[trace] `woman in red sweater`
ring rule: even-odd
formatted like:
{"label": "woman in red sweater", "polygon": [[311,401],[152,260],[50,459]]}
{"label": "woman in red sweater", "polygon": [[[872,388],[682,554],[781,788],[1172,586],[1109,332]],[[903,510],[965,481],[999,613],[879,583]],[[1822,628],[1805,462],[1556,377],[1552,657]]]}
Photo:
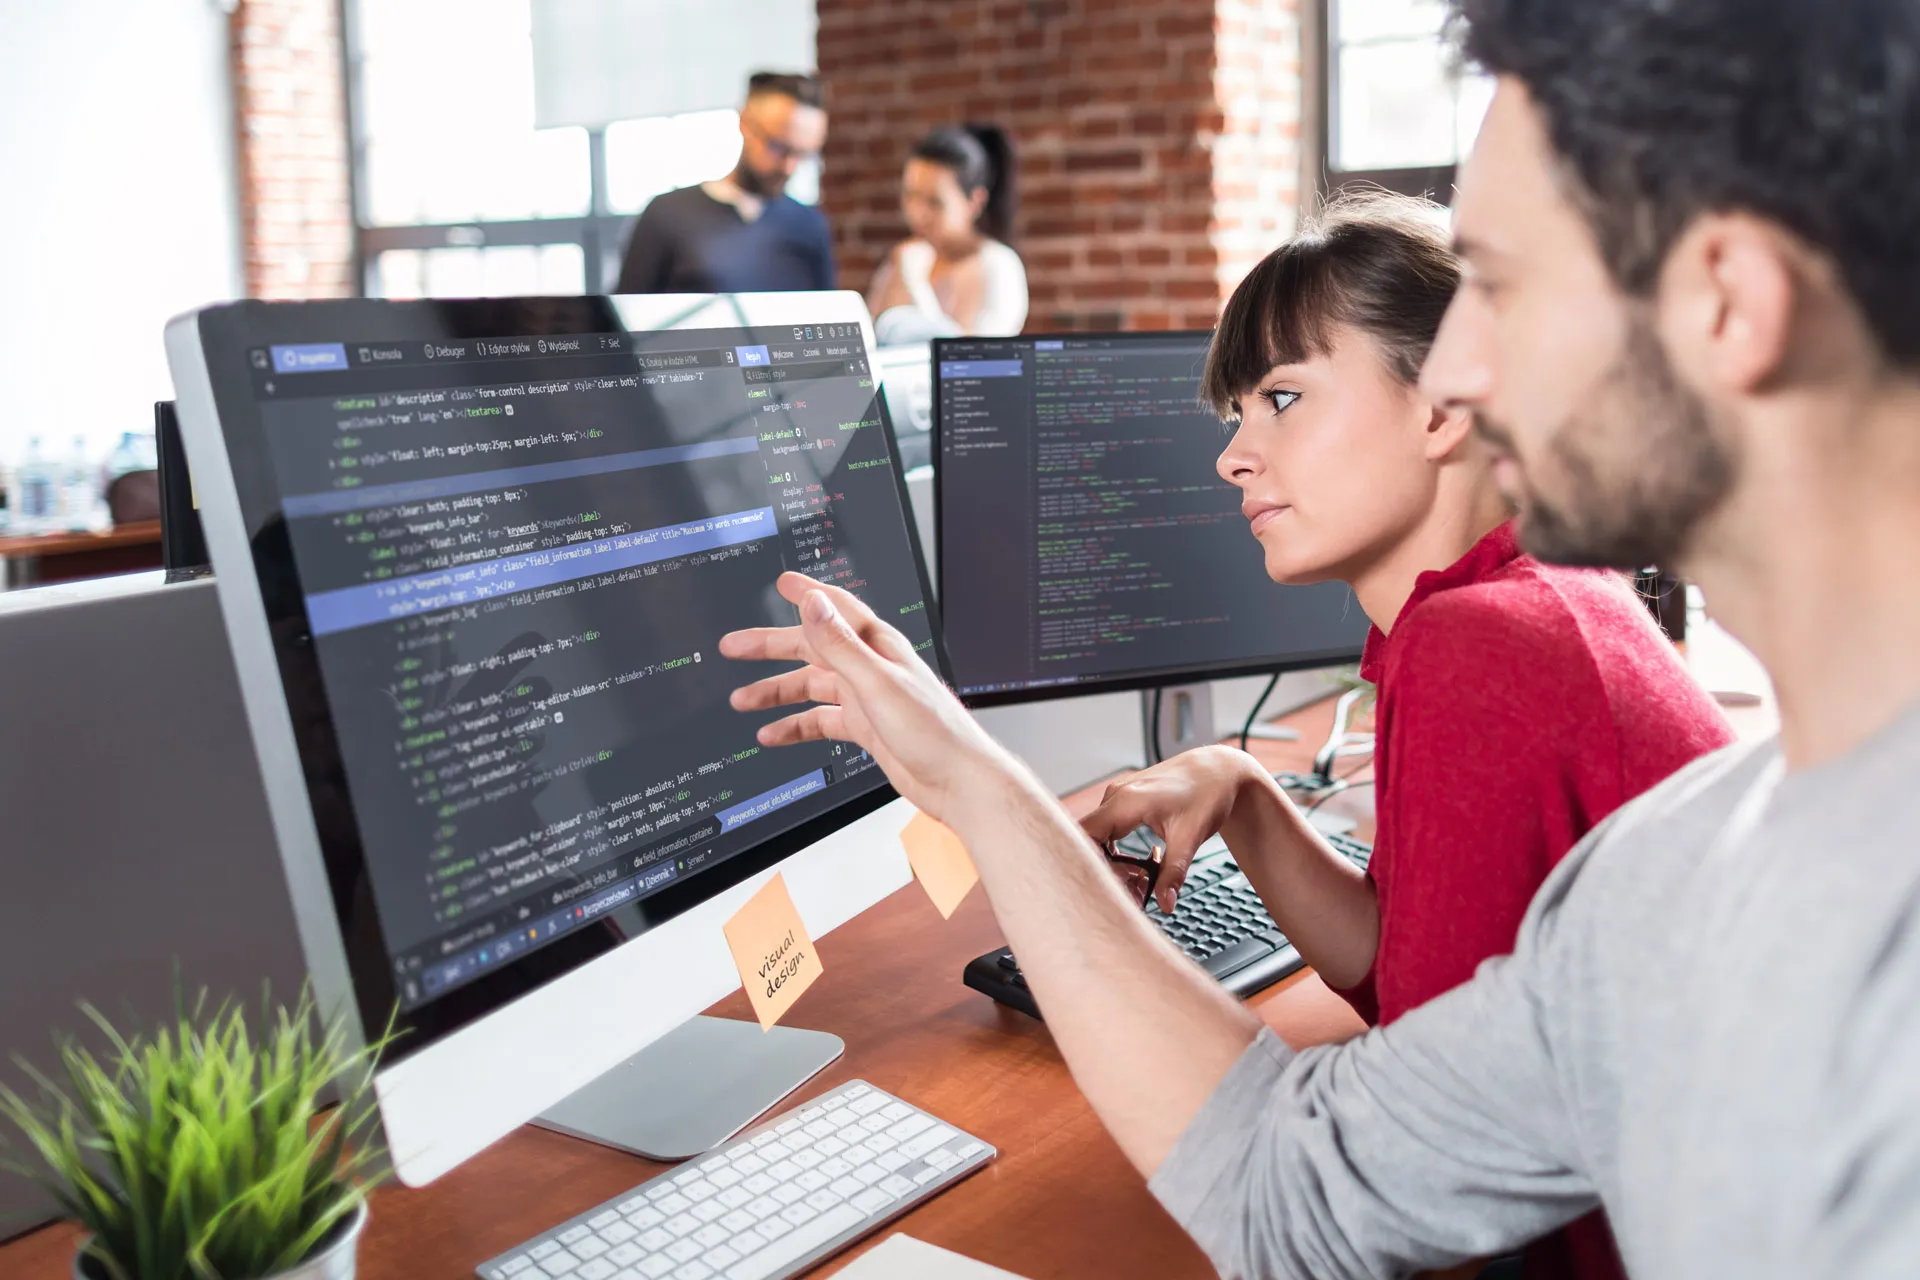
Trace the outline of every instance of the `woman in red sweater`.
{"label": "woman in red sweater", "polygon": [[[1148,824],[1168,846],[1154,893],[1167,910],[1196,848],[1217,831],[1301,955],[1370,1022],[1383,1024],[1467,979],[1482,960],[1510,951],[1524,910],[1554,865],[1608,813],[1693,759],[1732,740],[1725,717],[1692,679],[1625,579],[1612,572],[1543,565],[1520,552],[1490,466],[1464,414],[1432,408],[1417,392],[1417,374],[1460,277],[1436,205],[1403,197],[1376,195],[1336,199],[1309,228],[1256,266],[1227,304],[1210,353],[1202,391],[1225,420],[1238,423],[1218,470],[1244,493],[1243,510],[1276,583],[1347,582],[1372,624],[1360,671],[1375,686],[1377,825],[1371,869],[1363,874],[1329,848],[1262,767],[1246,754],[1219,746],[1186,753],[1112,787],[1085,827],[1101,843]],[[1623,1274],[1604,1221],[1597,1212],[1527,1250],[1524,1274],[1607,1280]]]}

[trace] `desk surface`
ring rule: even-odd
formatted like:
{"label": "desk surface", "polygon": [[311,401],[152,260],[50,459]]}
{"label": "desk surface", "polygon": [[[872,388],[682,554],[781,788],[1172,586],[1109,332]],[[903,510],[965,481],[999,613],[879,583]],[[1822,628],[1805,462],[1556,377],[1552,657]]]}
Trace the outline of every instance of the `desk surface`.
{"label": "desk surface", "polygon": [[150,520],[120,524],[99,532],[80,531],[0,537],[0,559],[41,558],[141,545],[158,545],[161,538],[160,520]]}
{"label": "desk surface", "polygon": [[[961,985],[964,962],[1004,942],[980,890],[944,923],[917,885],[910,885],[819,941],[825,973],[795,1007],[788,1022],[842,1035],[848,1052],[793,1095],[794,1105],[850,1078],[864,1078],[995,1144],[1001,1154],[994,1164],[898,1221],[864,1247],[897,1230],[1028,1277],[1207,1277],[1213,1274],[1201,1254],[1158,1206],[1078,1092],[1043,1025],[1000,1006]],[[360,1280],[462,1280],[476,1264],[662,1170],[662,1165],[540,1129],[525,1127],[423,1190],[391,1186],[377,1191],[360,1257]],[[1304,972],[1254,997],[1253,1005],[1284,1038],[1297,1046],[1345,1038],[1362,1028],[1356,1016],[1313,975]],[[0,1249],[0,1274],[11,1280],[64,1280],[77,1238],[74,1227],[58,1224]],[[1331,720],[1331,703],[1323,702],[1284,719],[1302,730],[1304,742],[1254,744],[1273,768],[1305,768]],[[744,994],[736,993],[709,1012],[751,1020]],[[1098,802],[1098,785],[1068,799],[1077,813]],[[832,1259],[812,1274],[831,1275],[861,1250]]]}

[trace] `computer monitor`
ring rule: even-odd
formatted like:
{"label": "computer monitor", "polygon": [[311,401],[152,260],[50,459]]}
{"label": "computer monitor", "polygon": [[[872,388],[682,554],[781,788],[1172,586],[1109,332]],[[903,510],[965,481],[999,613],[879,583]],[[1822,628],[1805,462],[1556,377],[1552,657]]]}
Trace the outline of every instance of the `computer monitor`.
{"label": "computer monitor", "polygon": [[[872,337],[857,294],[795,294],[222,305],[178,317],[166,331],[169,357],[225,620],[306,955],[321,1002],[371,1038],[397,1013],[397,1036],[373,1079],[388,1145],[402,1181],[427,1181],[629,1060],[626,1112],[649,1104],[675,1118],[743,1072],[769,1040],[753,1024],[720,1049],[708,1038],[677,1078],[634,1057],[740,984],[720,926],[778,869],[816,937],[910,880],[898,834],[909,814],[867,755],[842,743],[763,751],[754,730],[771,717],[731,711],[730,689],[777,666],[718,660],[722,633],[796,618],[772,587],[785,568],[846,585],[895,622],[936,662],[932,606],[869,353]],[[799,1081],[791,1080],[701,1141],[720,1141]]]}
{"label": "computer monitor", "polygon": [[1214,470],[1228,436],[1197,396],[1210,334],[1184,331],[938,340],[934,343],[937,555],[944,638],[951,674],[962,697],[979,706],[1357,662],[1369,623],[1343,583],[1279,587],[1266,576],[1261,550],[1239,512],[1240,493]]}

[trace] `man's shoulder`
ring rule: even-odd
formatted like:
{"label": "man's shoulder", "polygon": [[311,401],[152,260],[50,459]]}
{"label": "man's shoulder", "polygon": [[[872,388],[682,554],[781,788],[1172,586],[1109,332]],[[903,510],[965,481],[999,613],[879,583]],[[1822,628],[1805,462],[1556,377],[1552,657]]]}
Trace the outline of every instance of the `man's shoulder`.
{"label": "man's shoulder", "polygon": [[642,219],[654,223],[662,222],[683,223],[707,220],[724,207],[697,185],[666,191],[653,198],[643,210]]}

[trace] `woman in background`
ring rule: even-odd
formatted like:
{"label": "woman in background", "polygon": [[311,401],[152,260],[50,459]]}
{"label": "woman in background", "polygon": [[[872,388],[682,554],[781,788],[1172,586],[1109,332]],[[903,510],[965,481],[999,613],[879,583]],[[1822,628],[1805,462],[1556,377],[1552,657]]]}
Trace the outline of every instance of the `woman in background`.
{"label": "woman in background", "polygon": [[1021,259],[1008,243],[1016,204],[1015,159],[1009,136],[995,125],[970,124],[937,128],[914,145],[904,169],[901,208],[912,235],[895,246],[875,274],[867,298],[881,343],[922,340],[932,336],[1005,336],[1019,333],[1028,310],[1026,275]]}

